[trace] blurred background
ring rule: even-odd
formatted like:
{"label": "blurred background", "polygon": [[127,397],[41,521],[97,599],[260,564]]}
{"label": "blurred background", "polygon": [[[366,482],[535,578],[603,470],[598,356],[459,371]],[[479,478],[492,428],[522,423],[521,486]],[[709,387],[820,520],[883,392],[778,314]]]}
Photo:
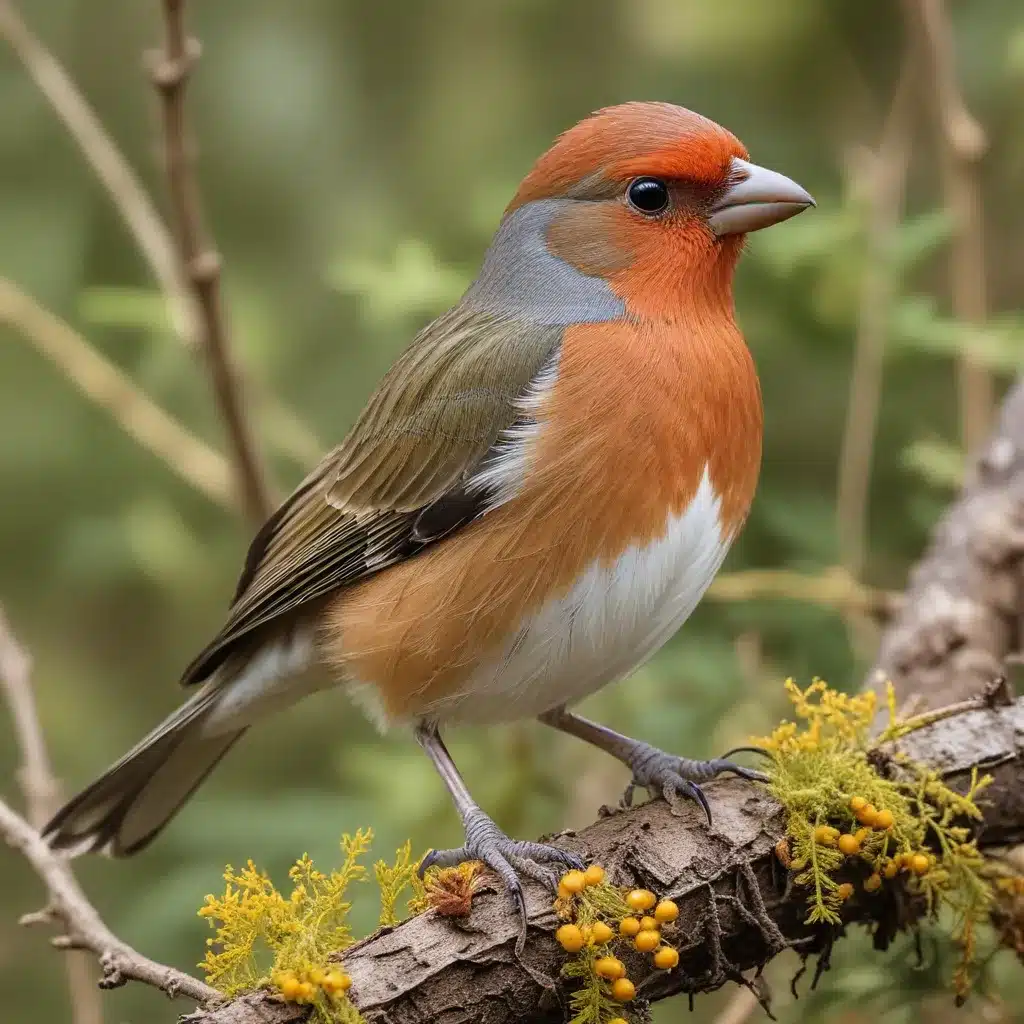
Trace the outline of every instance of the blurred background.
{"label": "blurred background", "polygon": [[[225,304],[261,451],[281,492],[347,430],[377,380],[418,327],[459,298],[517,182],[557,133],[602,104],[656,98],[691,106],[734,130],[759,162],[794,177],[817,197],[819,209],[751,240],[738,277],[738,314],[760,369],[767,415],[763,477],[751,518],[718,586],[675,640],[638,674],[587,702],[588,714],[688,756],[709,756],[768,728],[785,713],[781,679],[817,675],[852,691],[872,661],[887,590],[897,591],[961,478],[964,451],[983,437],[1002,389],[1024,359],[1021,269],[1024,265],[1024,8],[1002,0],[901,5],[880,0],[590,0],[306,1],[224,0],[189,5],[204,54],[188,93],[207,217],[224,260]],[[11,46],[0,45],[0,604],[34,659],[34,682],[53,761],[67,792],[87,782],[179,702],[178,673],[219,625],[252,529],[200,466],[147,451],[81,389],[113,365],[197,438],[226,450],[206,370],[184,341],[119,213]],[[80,876],[112,929],[149,956],[189,968],[202,956],[206,925],[194,913],[226,864],[253,859],[279,878],[302,852],[334,865],[340,833],[371,824],[383,858],[410,835],[416,851],[458,842],[459,824],[440,783],[409,736],[380,736],[340,694],[324,694],[250,733],[156,845],[136,860],[80,862]],[[162,34],[157,0],[24,0],[22,15],[71,75],[161,207],[166,210],[156,99],[141,60]],[[882,955],[860,936],[842,944],[817,991],[793,1001],[787,984],[799,961],[783,955],[769,971],[780,1021],[1024,1021],[1024,974],[1008,955],[990,965],[985,990],[960,1012],[942,989],[950,967],[941,946]],[[481,802],[510,833],[526,837],[588,822],[626,781],[607,757],[528,723],[451,736],[453,752]],[[16,916],[40,905],[40,886],[18,857],[0,850],[0,1003],[13,1021],[71,1021],[61,963],[41,934],[16,928]],[[105,1021],[174,1020],[177,1007],[138,985],[102,997]],[[744,1007],[729,992],[657,1006],[654,1021],[737,1022]],[[5,711],[0,709],[0,792],[17,805],[17,746]],[[907,31],[908,8],[948,14],[956,54],[953,78],[941,21]],[[80,337],[42,328],[25,295],[66,321]],[[369,930],[377,912],[369,886],[357,922]],[[0,0],[0,36],[24,43]],[[83,340],[107,369],[81,361]]]}

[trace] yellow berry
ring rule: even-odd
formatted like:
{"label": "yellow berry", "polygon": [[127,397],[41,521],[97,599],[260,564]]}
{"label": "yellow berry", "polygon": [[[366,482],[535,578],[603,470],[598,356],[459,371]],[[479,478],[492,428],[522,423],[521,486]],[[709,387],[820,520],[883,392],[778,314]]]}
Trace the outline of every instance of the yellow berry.
{"label": "yellow berry", "polygon": [[311,1001],[315,998],[316,988],[311,982],[306,981],[299,983],[299,991],[297,996],[297,1000],[306,1002]]}
{"label": "yellow berry", "polygon": [[891,811],[883,809],[877,812],[874,818],[874,827],[883,830],[890,829],[894,823],[894,817]]}
{"label": "yellow berry", "polygon": [[854,832],[854,838],[856,838],[859,843],[863,844],[866,839],[871,835],[871,831],[868,827],[863,827]]}
{"label": "yellow berry", "polygon": [[608,956],[599,958],[594,963],[594,969],[598,976],[605,979],[613,981],[624,977],[626,973],[626,966],[616,957]]}
{"label": "yellow berry", "polygon": [[852,884],[848,882],[839,885],[836,890],[836,894],[840,900],[846,900],[850,898],[854,892],[854,888]]}
{"label": "yellow berry", "polygon": [[648,915],[642,917],[639,922],[641,931],[660,931],[660,922],[654,917]]}
{"label": "yellow berry", "polygon": [[838,839],[838,846],[840,851],[847,856],[851,856],[859,852],[861,845],[857,838],[851,834],[841,834]]}
{"label": "yellow berry", "polygon": [[337,970],[332,970],[327,973],[322,982],[324,989],[331,993],[344,992],[348,990],[351,986],[351,978],[342,972]]}
{"label": "yellow berry", "polygon": [[930,866],[929,858],[925,854],[917,853],[910,858],[909,867],[915,874],[922,875],[928,871]]}
{"label": "yellow berry", "polygon": [[835,846],[838,835],[838,831],[830,826],[824,825],[820,825],[815,828],[813,834],[814,842],[819,845],[830,846]]}
{"label": "yellow berry", "polygon": [[627,904],[632,909],[640,912],[645,911],[653,907],[656,902],[656,898],[653,893],[648,890],[642,889],[636,889],[629,892],[626,897]]}
{"label": "yellow berry", "polygon": [[629,937],[633,937],[637,935],[641,929],[641,923],[636,917],[627,917],[622,919],[619,925],[619,931],[622,936]]}
{"label": "yellow berry", "polygon": [[621,1017],[615,1017],[608,1021],[607,1024],[630,1024],[625,1018]]}
{"label": "yellow berry", "polygon": [[600,865],[594,864],[588,867],[584,873],[585,885],[597,885],[604,881],[605,871]]}
{"label": "yellow berry", "polygon": [[659,945],[661,940],[658,932],[649,930],[641,930],[634,940],[635,947],[639,952],[644,953],[653,952]]}
{"label": "yellow berry", "polygon": [[654,958],[654,964],[656,968],[667,970],[671,969],[677,966],[679,962],[679,953],[673,947],[667,946],[663,946],[656,951]]}
{"label": "yellow berry", "polygon": [[654,917],[658,922],[667,923],[675,921],[679,914],[679,909],[676,903],[671,900],[662,900],[656,906],[654,912]]}
{"label": "yellow berry", "polygon": [[285,999],[290,1000],[295,1000],[299,995],[302,984],[295,976],[282,978],[277,985]]}
{"label": "yellow berry", "polygon": [[594,942],[599,945],[607,944],[613,937],[613,931],[604,921],[595,921],[592,926],[591,931],[591,936]]}
{"label": "yellow berry", "polygon": [[900,865],[895,859],[889,861],[885,866],[883,873],[885,878],[890,879],[895,878],[899,871]]}
{"label": "yellow berry", "polygon": [[560,888],[563,888],[566,892],[574,894],[581,892],[586,885],[586,881],[584,872],[579,870],[571,870],[563,875],[559,883]]}
{"label": "yellow berry", "polygon": [[635,997],[636,991],[634,983],[625,977],[621,977],[613,982],[611,988],[611,995],[616,1001],[623,1002],[629,1002]]}
{"label": "yellow berry", "polygon": [[558,928],[556,932],[556,938],[559,943],[567,952],[574,953],[582,949],[585,943],[584,937],[579,927],[573,924],[565,924]]}
{"label": "yellow berry", "polygon": [[869,892],[877,891],[881,887],[882,881],[881,876],[876,872],[870,875],[864,882],[864,889]]}
{"label": "yellow berry", "polygon": [[307,973],[308,980],[313,984],[317,986],[321,986],[325,977],[325,973],[321,968],[314,967]]}
{"label": "yellow berry", "polygon": [[873,804],[868,803],[856,813],[856,816],[861,823],[865,825],[872,826],[874,823],[877,811]]}
{"label": "yellow berry", "polygon": [[849,805],[852,810],[857,813],[864,809],[869,804],[866,798],[860,795],[851,797]]}

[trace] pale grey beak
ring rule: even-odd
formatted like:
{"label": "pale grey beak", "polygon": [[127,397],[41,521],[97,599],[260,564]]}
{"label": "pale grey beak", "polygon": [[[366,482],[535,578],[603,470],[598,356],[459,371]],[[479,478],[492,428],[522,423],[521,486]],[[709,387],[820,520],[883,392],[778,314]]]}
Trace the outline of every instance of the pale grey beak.
{"label": "pale grey beak", "polygon": [[708,224],[717,236],[755,231],[791,218],[808,207],[816,205],[810,194],[795,182],[781,174],[738,158],[732,158],[729,177],[732,183],[712,208]]}

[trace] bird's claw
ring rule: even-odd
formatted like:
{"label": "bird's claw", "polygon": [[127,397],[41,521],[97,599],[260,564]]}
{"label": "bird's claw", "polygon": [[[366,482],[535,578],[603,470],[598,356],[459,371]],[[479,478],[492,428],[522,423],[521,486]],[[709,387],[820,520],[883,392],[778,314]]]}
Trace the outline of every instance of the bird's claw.
{"label": "bird's claw", "polygon": [[521,930],[516,944],[517,955],[521,953],[525,944],[527,924],[526,908],[520,877],[525,876],[533,879],[553,890],[557,889],[560,869],[584,869],[582,858],[569,851],[537,842],[519,841],[509,838],[482,810],[476,809],[468,814],[464,821],[466,836],[465,844],[459,848],[429,851],[419,866],[420,878],[430,867],[452,867],[467,861],[477,860],[491,868],[499,877],[516,906]]}
{"label": "bird's claw", "polygon": [[[684,801],[692,800],[699,804],[710,828],[712,821],[711,809],[700,785],[726,772],[753,781],[768,781],[764,773],[735,764],[726,757],[708,760],[693,760],[672,755],[646,744],[639,744],[629,763],[632,773],[632,779],[623,796],[623,804],[627,807],[631,805],[635,787],[642,787],[653,795],[661,795],[669,803],[673,814],[679,814]],[[745,748],[734,749],[730,754],[745,750],[768,755],[759,748]]]}

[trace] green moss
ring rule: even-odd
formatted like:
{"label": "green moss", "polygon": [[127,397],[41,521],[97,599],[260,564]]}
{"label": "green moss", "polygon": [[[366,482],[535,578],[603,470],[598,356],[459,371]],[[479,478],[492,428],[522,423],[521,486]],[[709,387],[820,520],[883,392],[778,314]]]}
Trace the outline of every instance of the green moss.
{"label": "green moss", "polygon": [[971,985],[978,928],[987,923],[993,892],[983,873],[984,861],[963,822],[981,820],[977,797],[991,779],[975,774],[967,795],[956,794],[931,768],[898,757],[892,779],[879,773],[873,753],[881,744],[935,721],[935,714],[900,722],[890,687],[888,727],[877,737],[872,731],[878,700],[872,691],[849,697],[816,680],[804,691],[790,680],[786,683],[797,721],[782,723],[771,735],[754,740],[771,754],[769,791],[787,812],[788,849],[778,851],[795,875],[794,884],[808,889],[808,923],[840,924],[843,904],[853,891],[852,883],[839,881],[841,872],[867,877],[867,893],[877,893],[890,885],[903,885],[924,897],[929,913],[948,906],[954,914],[953,939],[961,947],[961,962],[953,981],[961,998]]}

